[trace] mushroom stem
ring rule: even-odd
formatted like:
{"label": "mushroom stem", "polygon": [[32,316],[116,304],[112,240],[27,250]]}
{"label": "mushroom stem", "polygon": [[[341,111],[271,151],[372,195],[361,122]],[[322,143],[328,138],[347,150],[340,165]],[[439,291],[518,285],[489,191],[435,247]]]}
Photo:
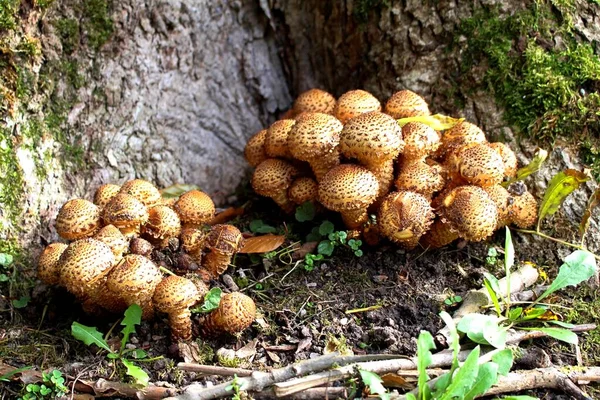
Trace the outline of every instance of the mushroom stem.
{"label": "mushroom stem", "polygon": [[360,208],[362,209],[341,211],[341,214],[343,221],[348,229],[360,229],[368,220],[368,214],[366,209]]}
{"label": "mushroom stem", "polygon": [[316,180],[319,182],[324,175],[330,170],[340,164],[339,151],[335,150],[328,153],[324,154],[318,158],[309,159],[309,163],[315,175]]}
{"label": "mushroom stem", "polygon": [[177,311],[168,314],[169,324],[171,328],[171,333],[173,338],[177,338],[186,341],[192,339],[192,334],[191,311],[187,308]]}
{"label": "mushroom stem", "polygon": [[279,191],[281,192],[274,193],[271,197],[282,210],[286,213],[290,213],[294,211],[295,209],[295,203],[291,202],[287,194],[287,191]]}
{"label": "mushroom stem", "polygon": [[374,163],[364,163],[365,167],[368,169],[376,176],[379,183],[379,192],[377,198],[380,199],[388,193],[394,179],[394,159],[390,160],[385,160],[384,162]]}
{"label": "mushroom stem", "polygon": [[433,248],[439,248],[444,246],[452,242],[458,238],[458,233],[452,230],[449,224],[441,222],[439,219],[436,219],[430,229],[423,237],[423,244],[428,247]]}
{"label": "mushroom stem", "polygon": [[213,250],[204,257],[204,261],[203,266],[209,271],[212,276],[216,278],[223,274],[228,267],[231,260],[231,256],[227,255],[215,250]]}

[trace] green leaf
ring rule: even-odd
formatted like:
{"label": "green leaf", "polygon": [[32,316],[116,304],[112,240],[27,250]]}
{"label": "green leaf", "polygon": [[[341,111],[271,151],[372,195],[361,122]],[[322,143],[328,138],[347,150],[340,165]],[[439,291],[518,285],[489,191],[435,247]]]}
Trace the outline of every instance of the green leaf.
{"label": "green leaf", "polygon": [[6,267],[10,266],[13,262],[13,256],[10,254],[4,253],[0,253],[0,266],[5,267]]}
{"label": "green leaf", "polygon": [[108,355],[107,353],[107,358],[112,359],[116,359],[120,358],[119,354],[117,353],[109,353]]}
{"label": "green leaf", "polygon": [[498,325],[500,320],[497,316],[485,315],[476,313],[472,313],[464,316],[459,322],[457,326],[458,330],[464,333],[474,342],[480,344],[488,344],[500,349],[504,348],[506,343],[506,330]]}
{"label": "green leaf", "polygon": [[497,399],[504,400],[539,400],[539,398],[525,395],[518,395],[514,396],[506,396],[501,398],[497,398],[493,400],[499,400]]}
{"label": "green leaf", "polygon": [[593,254],[584,250],[577,250],[565,258],[564,262],[560,267],[558,275],[545,292],[536,299],[536,303],[540,301],[552,293],[568,286],[575,286],[582,282],[587,280],[596,274],[597,268],[595,258]]}
{"label": "green leaf", "polygon": [[199,307],[195,307],[190,310],[194,313],[206,313],[210,312],[214,310],[219,306],[222,295],[222,291],[219,287],[214,287],[205,295],[203,304]]}
{"label": "green leaf", "polygon": [[426,371],[427,367],[432,364],[432,355],[431,350],[435,348],[435,343],[431,334],[427,331],[421,331],[417,340],[417,367],[419,375],[418,378],[418,398],[423,399],[428,398],[430,394],[430,390],[427,384],[429,377]]}
{"label": "green leaf", "polygon": [[328,240],[323,240],[318,244],[317,251],[319,254],[327,256],[331,256],[335,247],[332,241]]}
{"label": "green leaf", "polygon": [[138,359],[142,359],[147,357],[147,353],[144,350],[140,349],[134,349],[132,353],[131,353],[134,358]]}
{"label": "green leaf", "polygon": [[571,329],[575,327],[575,325],[570,323],[562,322],[564,321],[552,320],[548,320],[550,321],[546,321],[546,322],[560,326],[567,329]]}
{"label": "green leaf", "polygon": [[112,352],[106,341],[103,339],[103,335],[97,331],[96,327],[89,327],[81,324],[77,322],[72,322],[71,332],[74,338],[81,341],[88,346],[94,344],[99,347],[111,353]]}
{"label": "green leaf", "polygon": [[485,278],[484,279],[484,285],[488,293],[488,294],[492,301],[495,310],[498,316],[502,315],[502,311],[498,300],[497,293],[499,293],[499,284],[497,279],[492,275],[486,272],[484,274]]}
{"label": "green leaf", "polygon": [[505,250],[504,264],[505,268],[505,276],[507,283],[506,293],[510,293],[510,273],[513,266],[514,266],[515,254],[514,248],[511,235],[510,229],[506,226]]}
{"label": "green leaf", "polygon": [[144,387],[148,385],[149,381],[149,377],[147,373],[142,369],[138,366],[134,364],[130,361],[125,359],[121,359],[122,363],[126,368],[126,374],[134,378],[136,384]]}
{"label": "green leaf", "polygon": [[417,398],[414,394],[410,393],[407,393],[406,395],[406,399],[409,400],[417,400]]}
{"label": "green leaf", "polygon": [[259,218],[258,220],[254,220],[250,222],[249,229],[254,233],[274,233],[277,231],[276,228],[266,224],[261,220]]}
{"label": "green leaf", "polygon": [[523,308],[521,307],[517,307],[510,309],[508,316],[509,320],[514,321],[518,320],[520,318],[523,311]]}
{"label": "green leaf", "polygon": [[313,227],[313,228],[310,233],[306,236],[306,242],[315,242],[320,241],[323,236],[319,232],[319,227]]}
{"label": "green leaf", "polygon": [[21,296],[18,300],[16,299],[12,300],[12,304],[14,308],[20,309],[25,307],[28,305],[30,298],[29,296]]}
{"label": "green leaf", "polygon": [[548,310],[545,308],[535,307],[533,308],[528,308],[525,313],[525,314],[521,320],[526,321],[536,319],[545,313]]}
{"label": "green leaf", "polygon": [[318,231],[321,236],[326,236],[334,232],[335,227],[333,223],[327,220],[322,222],[320,226]]}
{"label": "green leaf", "polygon": [[121,323],[124,327],[122,330],[123,336],[121,342],[120,352],[122,352],[124,348],[129,339],[130,334],[135,332],[135,325],[140,325],[141,322],[142,310],[140,306],[136,304],[131,304],[124,313],[124,317]]}
{"label": "green leaf", "polygon": [[493,362],[487,362],[479,367],[479,370],[473,386],[469,390],[464,396],[464,400],[473,400],[477,396],[484,394],[488,390],[496,383],[498,376],[498,365]]}
{"label": "green leaf", "polygon": [[0,274],[0,282],[5,282],[9,280],[9,277],[5,274]]}
{"label": "green leaf", "polygon": [[451,383],[439,398],[439,400],[443,400],[462,399],[475,382],[479,372],[479,364],[478,364],[480,352],[480,348],[478,345],[470,352],[465,361],[452,377]]}
{"label": "green leaf", "polygon": [[383,381],[379,375],[375,373],[365,370],[359,369],[359,373],[364,384],[369,387],[371,393],[379,395],[382,400],[386,400],[390,399],[390,396],[385,388],[382,383]]}
{"label": "green leaf", "polygon": [[12,370],[2,375],[0,375],[0,381],[3,381],[8,382],[12,376],[13,376],[26,370],[28,370],[32,368],[31,366],[25,366],[27,367],[23,367],[16,369]]}
{"label": "green leaf", "polygon": [[460,339],[456,325],[454,321],[450,315],[446,311],[441,311],[440,316],[448,328],[450,334],[449,341],[449,346],[453,353],[452,369],[458,368],[458,354],[460,351]]}
{"label": "green leaf", "polygon": [[558,340],[571,344],[578,344],[578,339],[577,335],[573,332],[569,330],[561,328],[551,327],[535,327],[531,328],[521,328],[519,329],[527,330],[540,331],[545,333],[549,336]]}
{"label": "green leaf", "polygon": [[194,190],[201,190],[197,185],[185,184],[175,184],[161,190],[160,189],[161,196],[166,199],[175,198],[189,191]]}
{"label": "green leaf", "polygon": [[307,201],[296,208],[295,217],[298,222],[302,222],[311,221],[314,219],[316,212],[315,206],[311,201]]}
{"label": "green leaf", "polygon": [[498,365],[498,374],[505,376],[507,375],[512,367],[514,359],[513,352],[511,349],[505,349],[495,353],[492,357],[492,361]]}
{"label": "green leaf", "polygon": [[449,129],[453,127],[464,120],[464,118],[458,118],[458,119],[448,116],[440,114],[434,114],[436,115],[422,116],[418,116],[402,118],[397,120],[400,127],[405,125],[410,122],[420,122],[425,124],[437,131],[445,130]]}
{"label": "green leaf", "polygon": [[590,178],[582,172],[572,169],[567,169],[567,170],[560,172],[553,177],[549,183],[540,206],[538,221],[538,231],[541,221],[548,215],[555,214],[566,197],[575,190],[583,183],[589,180]]}
{"label": "green leaf", "polygon": [[517,171],[516,176],[503,183],[502,182],[502,186],[507,187],[511,184],[515,182],[523,180],[530,175],[538,171],[548,156],[548,152],[542,149],[537,149],[536,153],[530,163],[526,166],[521,168]]}

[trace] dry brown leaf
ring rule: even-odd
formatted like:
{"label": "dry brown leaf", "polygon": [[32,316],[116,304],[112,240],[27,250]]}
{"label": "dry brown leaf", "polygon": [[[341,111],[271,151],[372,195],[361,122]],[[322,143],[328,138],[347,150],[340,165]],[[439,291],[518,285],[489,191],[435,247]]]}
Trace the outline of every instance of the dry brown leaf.
{"label": "dry brown leaf", "polygon": [[180,342],[178,346],[179,348],[179,355],[183,358],[184,362],[189,363],[198,363],[202,364],[205,360],[199,348],[198,343],[194,342]]}
{"label": "dry brown leaf", "polygon": [[268,234],[266,235],[252,237],[245,239],[243,248],[238,253],[263,253],[272,251],[277,249],[283,244],[285,240],[285,236],[279,235]]}
{"label": "dry brown leaf", "polygon": [[279,356],[274,352],[268,351],[266,351],[266,352],[268,356],[274,363],[278,363],[282,361],[281,360]]}
{"label": "dry brown leaf", "polygon": [[316,241],[311,241],[303,244],[297,249],[293,252],[292,257],[295,260],[304,259],[306,254],[313,253],[315,253],[316,248],[317,250],[318,242]]}
{"label": "dry brown leaf", "polygon": [[413,387],[406,379],[396,374],[392,373],[387,373],[381,376],[383,382],[382,382],[385,387],[399,388],[406,389],[412,389]]}
{"label": "dry brown leaf", "polygon": [[221,224],[225,223],[233,219],[238,216],[242,215],[245,211],[243,207],[230,207],[218,213],[213,219],[208,222],[208,225],[212,225]]}

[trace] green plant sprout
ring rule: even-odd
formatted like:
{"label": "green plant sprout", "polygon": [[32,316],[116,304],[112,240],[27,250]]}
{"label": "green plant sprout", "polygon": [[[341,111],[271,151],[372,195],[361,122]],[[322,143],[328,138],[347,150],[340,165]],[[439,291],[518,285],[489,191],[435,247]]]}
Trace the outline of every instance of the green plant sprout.
{"label": "green plant sprout", "polygon": [[9,286],[9,298],[14,298],[10,301],[13,308],[20,309],[25,307],[28,305],[30,298],[28,295],[22,295],[17,299],[13,291],[13,286],[17,285],[17,275],[18,271],[16,267],[13,255],[6,253],[0,253],[0,283],[8,282]]}
{"label": "green plant sprout", "polygon": [[114,362],[119,361],[125,368],[125,373],[133,379],[136,385],[144,387],[148,385],[149,377],[145,371],[133,362],[150,362],[163,357],[148,358],[147,353],[140,349],[126,349],[130,334],[135,333],[135,325],[139,325],[141,322],[142,311],[139,305],[133,304],[125,311],[123,320],[120,322],[124,327],[121,331],[123,335],[120,346],[118,351],[112,350],[103,336],[95,327],[89,327],[73,321],[71,332],[74,338],[89,346],[93,344],[107,352],[107,358]]}
{"label": "green plant sprout", "polygon": [[231,391],[233,391],[234,395],[232,396],[232,400],[239,400],[243,399],[241,393],[244,389],[245,391],[244,384],[239,382],[237,374],[234,374],[234,377],[230,385],[227,386],[226,390]]}
{"label": "green plant sprout", "polygon": [[222,291],[219,287],[211,288],[204,298],[204,302],[200,305],[192,308],[189,310],[193,313],[208,313],[214,310],[219,306],[222,295]]}
{"label": "green plant sprout", "polygon": [[67,394],[70,390],[64,385],[65,379],[60,371],[55,369],[50,373],[42,372],[42,383],[40,384],[35,383],[27,384],[24,389],[25,393],[18,400],[39,400],[37,399],[48,400],[58,398]]}

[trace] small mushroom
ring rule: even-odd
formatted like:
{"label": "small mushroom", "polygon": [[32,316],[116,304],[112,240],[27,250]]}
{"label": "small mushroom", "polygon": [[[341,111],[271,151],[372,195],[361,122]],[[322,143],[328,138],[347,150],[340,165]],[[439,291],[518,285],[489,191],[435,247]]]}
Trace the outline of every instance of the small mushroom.
{"label": "small mushroom", "polygon": [[441,144],[435,154],[436,159],[444,160],[452,153],[465,145],[473,143],[486,143],[487,141],[484,132],[474,124],[464,121],[462,121],[443,133],[441,140]]}
{"label": "small mushroom", "polygon": [[296,121],[292,119],[283,119],[275,122],[268,128],[264,143],[264,150],[269,159],[278,157],[285,158],[292,158],[290,151],[289,152],[287,141],[289,133],[293,126],[295,125]]}
{"label": "small mushroom", "polygon": [[154,247],[150,242],[145,239],[135,237],[137,238],[132,238],[129,245],[129,249],[130,253],[144,256],[150,258],[153,251]]}
{"label": "small mushroom", "polygon": [[259,195],[272,198],[281,208],[285,212],[290,213],[295,209],[295,205],[288,199],[287,191],[298,174],[298,170],[294,166],[287,162],[279,159],[267,159],[257,166],[254,172],[251,183],[254,190]]}
{"label": "small mushroom", "polygon": [[396,188],[400,191],[406,190],[416,192],[421,194],[430,199],[434,193],[443,189],[445,183],[443,166],[434,162],[428,163],[419,158],[415,160],[404,160],[401,165],[399,173],[395,181]]}
{"label": "small mushroom", "polygon": [[530,192],[526,191],[520,195],[513,195],[512,197],[513,201],[509,209],[509,216],[512,223],[523,229],[531,227],[535,224],[538,218],[538,205],[534,196]]}
{"label": "small mushroom", "polygon": [[513,202],[513,199],[507,189],[499,185],[494,185],[481,188],[487,193],[490,198],[495,204],[497,208],[498,212],[498,221],[495,230],[502,228],[510,223],[510,209]]}
{"label": "small mushroom", "polygon": [[128,306],[133,304],[137,304],[142,308],[143,314],[143,318],[147,320],[152,319],[154,312],[154,306],[152,300],[153,293],[156,287],[162,279],[162,275],[158,267],[150,260],[144,256],[133,254],[129,254],[123,258],[122,262],[115,266],[108,275],[106,284],[109,290],[124,300]]}
{"label": "small mushroom", "polygon": [[176,203],[175,202],[174,208],[179,217],[183,227],[194,227],[199,228],[210,221],[215,216],[215,205],[211,198],[204,192],[197,190],[192,190],[182,194]]}
{"label": "small mushroom", "polygon": [[88,200],[80,199],[72,199],[65,203],[61,208],[56,218],[55,225],[58,234],[63,238],[67,240],[76,240],[92,236],[96,232],[100,229],[101,224],[100,213],[100,208]]}
{"label": "small mushroom", "polygon": [[503,161],[505,166],[504,175],[506,177],[512,177],[516,176],[517,171],[518,167],[518,161],[516,156],[514,152],[504,143],[498,142],[490,143],[489,142],[489,146],[497,152],[501,157]]}
{"label": "small mushroom", "polygon": [[367,169],[358,165],[348,164],[343,164],[334,168],[327,173],[319,184],[319,200],[326,208],[341,213],[344,222],[349,229],[360,229],[368,219],[367,208],[375,201],[379,191],[379,183],[377,177]]}
{"label": "small mushroom", "polygon": [[111,224],[117,227],[125,237],[131,237],[139,235],[141,227],[148,221],[148,211],[146,206],[139,200],[135,197],[124,193],[119,193],[109,202],[103,210],[103,219],[106,224]]}
{"label": "small mushroom", "polygon": [[393,94],[388,100],[385,106],[385,113],[396,119],[417,116],[427,116],[431,114],[426,101],[419,95],[409,90],[402,90]]}
{"label": "small mushroom", "polygon": [[241,332],[250,326],[256,317],[256,306],[254,301],[246,295],[239,292],[225,293],[221,298],[218,308],[210,313],[206,318],[203,327],[206,334],[213,335],[220,333],[228,333],[234,335]]}
{"label": "small mushroom", "polygon": [[302,204],[306,202],[313,202],[317,200],[318,196],[318,186],[317,182],[313,179],[308,177],[301,177],[294,180],[288,190],[288,198],[294,203],[298,205]]}
{"label": "small mushroom", "polygon": [[68,245],[63,243],[51,243],[44,249],[39,258],[38,263],[38,278],[45,283],[49,285],[57,285],[59,282],[60,273],[59,264],[59,260]]}
{"label": "small mushroom", "polygon": [[242,246],[243,241],[243,237],[240,231],[234,225],[220,224],[212,226],[204,242],[204,248],[209,251],[204,258],[203,265],[211,274],[215,278],[221,275],[227,268],[230,263],[232,258]]}
{"label": "small mushroom", "polygon": [[445,222],[438,218],[433,223],[429,230],[422,238],[421,242],[424,247],[433,249],[442,247],[447,245],[459,238],[457,231],[452,228],[450,223]]}
{"label": "small mushroom", "polygon": [[403,152],[403,158],[406,160],[413,160],[422,159],[434,153],[440,147],[440,135],[432,128],[424,123],[416,122],[411,122],[406,124],[402,128],[402,134],[405,144]]}
{"label": "small mushroom", "polygon": [[450,155],[447,163],[449,170],[463,180],[471,184],[481,186],[490,186],[500,184],[504,177],[505,165],[500,155],[486,143],[472,143],[464,146]]}
{"label": "small mushroom", "polygon": [[160,205],[150,208],[148,212],[149,216],[147,223],[142,228],[143,233],[158,249],[162,249],[168,246],[170,238],[171,239],[179,236],[181,231],[181,225],[179,217],[175,211],[169,207]]}
{"label": "small mushroom", "polygon": [[112,198],[118,194],[121,188],[119,185],[113,184],[108,183],[100,186],[96,191],[94,197],[94,202],[101,210],[109,203]]}
{"label": "small mushroom", "polygon": [[189,254],[193,258],[195,262],[200,263],[202,259],[202,251],[204,247],[204,243],[207,235],[203,230],[196,228],[187,227],[187,228],[182,229],[180,236],[181,246],[182,250]]}
{"label": "small mushroom", "polygon": [[393,242],[401,245],[405,248],[410,249],[414,248],[418,243],[422,235],[425,234],[433,222],[435,216],[427,198],[420,194],[415,192],[405,191],[391,193],[385,197],[380,206],[377,217],[379,232]]}
{"label": "small mushroom", "polygon": [[113,225],[106,225],[95,234],[93,238],[102,242],[109,246],[114,255],[117,262],[120,261],[124,254],[127,250],[129,246],[129,243],[126,237],[122,234],[120,230]]}
{"label": "small mushroom", "polygon": [[144,204],[145,206],[150,207],[160,203],[162,199],[161,195],[158,189],[151,183],[145,180],[139,179],[135,179],[126,182],[121,186],[120,193],[130,195],[136,198]]}
{"label": "small mushroom", "polygon": [[264,146],[267,131],[268,130],[264,129],[255,134],[248,140],[244,150],[244,156],[250,166],[255,167],[263,161],[269,157],[266,154]]}
{"label": "small mushroom", "polygon": [[373,173],[379,181],[379,191],[378,198],[382,198],[388,192],[394,177],[394,161],[403,149],[402,131],[397,122],[389,115],[376,111],[361,114],[347,121],[340,135],[339,149],[345,157],[355,159]]}
{"label": "small mushroom", "polygon": [[363,113],[374,111],[381,111],[381,105],[378,99],[368,92],[363,90],[353,90],[345,93],[339,98],[335,106],[333,114],[338,119],[344,124],[349,120]]}
{"label": "small mushroom", "polygon": [[339,120],[329,114],[317,113],[308,113],[297,121],[288,134],[288,148],[294,158],[309,163],[315,175],[317,182],[329,170],[340,163],[338,147],[340,136],[343,126]]}
{"label": "small mushroom", "polygon": [[317,112],[329,114],[333,113],[335,107],[336,101],[335,97],[329,93],[323,90],[314,88],[300,94],[295,101],[293,106],[293,110],[296,115],[298,115],[304,112]]}
{"label": "small mushroom", "polygon": [[191,312],[189,308],[195,304],[202,298],[196,286],[192,281],[183,277],[175,275],[171,275],[162,279],[156,287],[154,291],[153,300],[156,310],[168,314],[169,324],[171,328],[171,334],[173,338],[187,341],[192,338],[192,331]]}

